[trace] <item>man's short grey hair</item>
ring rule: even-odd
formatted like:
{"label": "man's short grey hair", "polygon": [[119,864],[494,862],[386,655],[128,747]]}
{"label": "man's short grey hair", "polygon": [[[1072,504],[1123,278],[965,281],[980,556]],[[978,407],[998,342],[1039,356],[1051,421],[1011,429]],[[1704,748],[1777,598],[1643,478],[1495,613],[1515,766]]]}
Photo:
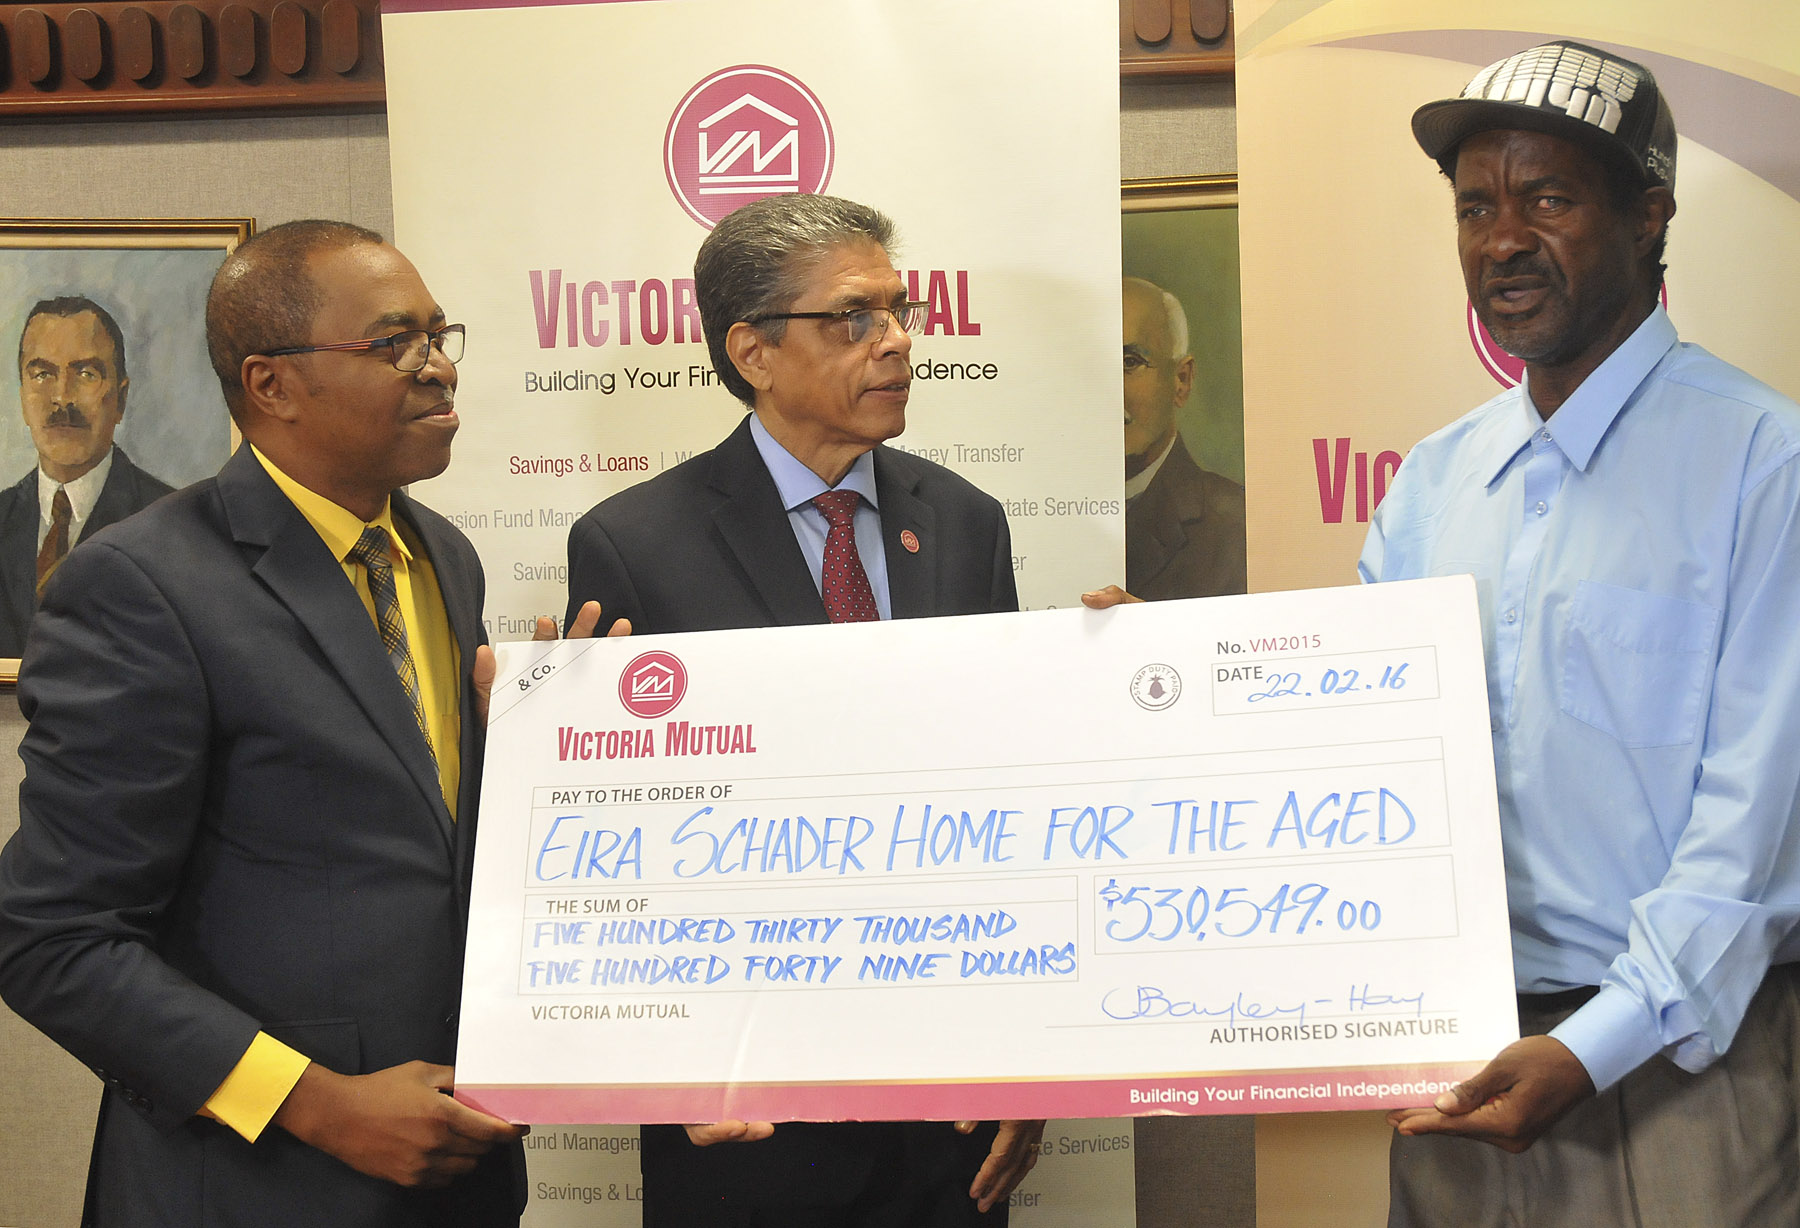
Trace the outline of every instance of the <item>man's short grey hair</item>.
{"label": "man's short grey hair", "polygon": [[[725,217],[700,246],[695,265],[696,298],[713,368],[729,392],[747,406],[754,406],[755,391],[737,370],[726,350],[726,335],[735,323],[791,310],[813,267],[830,251],[846,244],[871,242],[891,253],[896,232],[892,221],[878,210],[846,199],[816,194],[786,194],[767,197],[744,206]],[[771,343],[780,344],[787,321],[771,320],[756,326]]]}
{"label": "man's short grey hair", "polygon": [[1171,341],[1171,357],[1177,360],[1187,357],[1190,352],[1189,326],[1185,310],[1178,298],[1165,289],[1158,287],[1168,323]]}

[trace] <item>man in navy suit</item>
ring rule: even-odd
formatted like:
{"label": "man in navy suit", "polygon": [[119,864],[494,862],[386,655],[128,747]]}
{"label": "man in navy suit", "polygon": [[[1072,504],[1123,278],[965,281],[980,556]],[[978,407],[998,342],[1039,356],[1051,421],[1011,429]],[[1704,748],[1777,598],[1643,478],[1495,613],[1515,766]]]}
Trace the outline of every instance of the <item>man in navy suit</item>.
{"label": "man in navy suit", "polygon": [[0,496],[0,657],[19,657],[41,585],[78,540],[147,506],[173,488],[134,465],[112,438],[125,413],[129,382],[123,333],[111,314],[97,302],[82,296],[64,296],[38,302],[32,307],[21,330],[18,359],[22,412],[38,454],[39,464]]}
{"label": "man in navy suit", "polygon": [[[728,390],[753,411],[720,446],[600,504],[572,528],[569,541],[570,619],[591,599],[649,633],[1016,610],[1008,528],[999,503],[944,467],[881,445],[902,432],[911,378],[908,357],[924,304],[910,303],[890,260],[893,225],[877,211],[839,198],[804,195],[769,197],[730,214],[702,244],[695,268],[696,294],[714,369]],[[646,1228],[860,1228],[1004,1223],[1008,1193],[1032,1166],[1043,1123],[767,1123],[723,1122],[709,1125],[644,1127],[643,1156]]]}
{"label": "man in navy suit", "polygon": [[9,1004],[96,1071],[104,1083],[84,1222],[99,1225],[514,1225],[524,1201],[522,1130],[443,1095],[451,1083],[484,714],[473,671],[493,679],[481,624],[483,574],[467,539],[398,488],[444,470],[458,423],[454,402],[461,339],[410,263],[376,234],[338,222],[298,222],[268,230],[227,258],[208,296],[208,347],[245,444],[218,474],[95,536],[51,577],[22,664],[18,697],[27,720],[19,831],[0,855],[0,988]]}

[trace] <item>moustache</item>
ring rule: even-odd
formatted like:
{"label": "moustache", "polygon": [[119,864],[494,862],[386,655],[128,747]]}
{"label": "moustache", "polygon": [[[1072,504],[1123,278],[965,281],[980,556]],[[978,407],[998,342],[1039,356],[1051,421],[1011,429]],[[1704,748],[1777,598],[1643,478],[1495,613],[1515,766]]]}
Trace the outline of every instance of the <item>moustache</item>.
{"label": "moustache", "polygon": [[54,406],[46,418],[46,425],[50,427],[61,427],[85,429],[92,425],[79,408],[73,405]]}
{"label": "moustache", "polygon": [[1491,266],[1484,272],[1484,282],[1510,278],[1535,277],[1550,281],[1555,280],[1554,268],[1537,253],[1519,253],[1502,262]]}

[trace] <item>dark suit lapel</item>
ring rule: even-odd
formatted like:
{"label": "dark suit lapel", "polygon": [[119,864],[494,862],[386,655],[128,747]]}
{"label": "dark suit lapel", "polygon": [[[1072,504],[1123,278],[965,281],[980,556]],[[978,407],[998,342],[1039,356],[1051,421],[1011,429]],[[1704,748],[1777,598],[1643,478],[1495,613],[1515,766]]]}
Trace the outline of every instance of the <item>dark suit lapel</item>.
{"label": "dark suit lapel", "polygon": [[713,509],[714,524],[750,585],[770,613],[771,626],[829,622],[822,601],[792,529],[775,484],[754,443],[747,418],[714,452],[709,483],[726,498]]}
{"label": "dark suit lapel", "polygon": [[1201,517],[1203,505],[1196,492],[1198,470],[1182,440],[1177,437],[1156,476],[1127,510],[1127,584],[1143,589],[1152,584],[1187,545],[1186,521]]}
{"label": "dark suit lapel", "polygon": [[16,629],[18,646],[14,652],[0,655],[17,655],[22,649],[27,629],[34,613],[38,524],[41,518],[37,494],[37,470],[35,466],[21,481],[5,492],[6,511],[0,522],[0,560],[4,560],[4,599],[9,620]]}
{"label": "dark suit lapel", "polygon": [[[410,526],[432,565],[458,652],[458,688],[461,731],[459,796],[456,820],[447,832],[457,853],[459,891],[467,882],[474,824],[462,820],[474,818],[479,796],[485,731],[472,710],[473,694],[469,679],[476,649],[487,640],[480,620],[483,584],[478,567],[469,566],[470,554],[455,548],[438,519],[419,516],[415,505],[403,491],[393,494],[394,513]],[[441,798],[435,764],[426,761],[431,772],[432,798]],[[452,822],[446,808],[438,816],[445,824]]]}
{"label": "dark suit lapel", "polygon": [[430,803],[448,852],[453,851],[450,819],[441,794],[436,768],[374,625],[341,568],[312,527],[267,474],[245,446],[224,465],[217,482],[236,541],[262,553],[251,561],[251,570],[304,626],[341,682],[359,704]]}
{"label": "dark suit lapel", "polygon": [[82,538],[86,539],[102,528],[121,520],[137,509],[136,470],[121,449],[115,448],[111,468],[82,532]]}
{"label": "dark suit lapel", "polygon": [[[875,451],[875,472],[893,618],[932,617],[939,608],[938,563],[941,553],[935,509],[916,496],[921,477],[905,454],[880,446]],[[908,548],[905,535],[910,532],[914,548]]]}

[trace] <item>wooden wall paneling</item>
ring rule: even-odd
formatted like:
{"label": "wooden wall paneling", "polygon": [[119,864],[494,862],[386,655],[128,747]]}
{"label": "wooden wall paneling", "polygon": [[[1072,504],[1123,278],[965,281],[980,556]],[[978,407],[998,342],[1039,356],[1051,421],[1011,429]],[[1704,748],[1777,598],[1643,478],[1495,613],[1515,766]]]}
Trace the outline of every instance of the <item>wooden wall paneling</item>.
{"label": "wooden wall paneling", "polygon": [[177,4],[169,15],[169,55],[171,71],[183,80],[197,81],[206,70],[207,20],[198,8],[190,4]]}
{"label": "wooden wall paneling", "polygon": [[1147,46],[1160,43],[1170,37],[1173,27],[1173,17],[1171,0],[1132,0],[1132,13],[1133,35],[1139,44]]}
{"label": "wooden wall paneling", "polygon": [[307,41],[308,17],[304,8],[290,0],[282,0],[273,11],[270,30],[270,60],[276,70],[290,77],[299,75],[306,66],[308,53]]}
{"label": "wooden wall paneling", "polygon": [[1186,0],[1189,11],[1189,25],[1195,39],[1203,43],[1215,43],[1223,39],[1228,28],[1231,12],[1229,0]]}
{"label": "wooden wall paneling", "polygon": [[378,0],[135,0],[131,3],[0,5],[0,114],[149,113],[239,111],[281,108],[378,110],[385,99]]}
{"label": "wooden wall paneling", "polygon": [[104,28],[93,10],[84,8],[75,10],[64,22],[62,31],[66,43],[64,61],[67,68],[78,79],[92,85],[105,69]]}
{"label": "wooden wall paneling", "polygon": [[218,40],[220,66],[223,71],[240,80],[250,78],[258,66],[257,22],[255,13],[242,3],[225,4],[218,16],[219,35]]}
{"label": "wooden wall paneling", "polygon": [[123,10],[114,26],[117,71],[128,79],[141,84],[147,81],[157,69],[158,26],[142,8],[133,6]]}
{"label": "wooden wall paneling", "polygon": [[[0,114],[168,113],[281,108],[378,110],[385,101],[379,0],[134,0],[130,3],[91,1],[87,3],[0,5]],[[1230,0],[1119,0],[1121,76],[1128,78],[1228,78],[1235,69]]]}
{"label": "wooden wall paneling", "polygon": [[37,9],[23,7],[11,21],[19,73],[30,84],[41,87],[49,85],[54,71],[55,61],[52,43],[53,31],[47,15]]}
{"label": "wooden wall paneling", "polygon": [[343,74],[351,72],[356,66],[361,56],[360,23],[355,5],[346,0],[330,0],[324,6],[322,14],[322,42],[325,66],[332,72]]}
{"label": "wooden wall paneling", "polygon": [[1231,77],[1235,70],[1235,51],[1230,0],[1120,0],[1120,69],[1123,78],[1177,78]]}

